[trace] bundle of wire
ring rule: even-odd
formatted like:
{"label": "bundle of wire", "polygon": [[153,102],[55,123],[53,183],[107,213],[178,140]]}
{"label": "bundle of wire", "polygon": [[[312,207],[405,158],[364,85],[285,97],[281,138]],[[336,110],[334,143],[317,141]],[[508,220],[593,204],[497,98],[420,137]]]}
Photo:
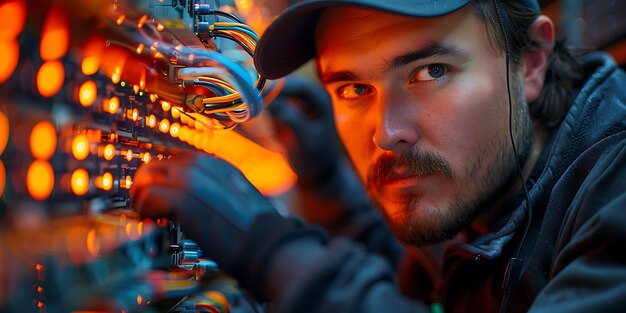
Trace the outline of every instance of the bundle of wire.
{"label": "bundle of wire", "polygon": [[[197,85],[204,86],[217,93],[218,97],[204,99],[205,113],[210,114],[223,113],[229,116],[232,121],[239,122],[243,122],[249,119],[248,111],[242,105],[241,100],[234,88],[225,81],[211,77],[204,77],[200,76],[193,82]],[[234,22],[215,22],[214,24],[200,23],[196,24],[196,33],[203,39],[226,38],[236,43],[253,58],[256,45],[259,39],[258,35],[248,26],[232,15],[216,10],[212,10],[213,13],[223,13],[219,15],[230,17]],[[261,93],[265,84],[265,78],[257,74],[257,78],[255,84],[255,88]],[[208,38],[203,38],[199,28],[204,28]]]}
{"label": "bundle of wire", "polygon": [[[108,42],[125,47],[136,52],[140,57],[149,55],[150,58],[159,58],[168,65],[171,59],[185,60],[190,64],[180,69],[177,78],[183,80],[182,87],[191,87],[196,86],[207,88],[214,96],[206,97],[197,95],[177,94],[167,90],[156,89],[151,91],[173,103],[180,104],[181,112],[196,121],[196,118],[191,113],[201,113],[209,116],[216,122],[206,126],[212,128],[229,128],[249,120],[259,115],[263,107],[261,94],[265,85],[266,79],[257,73],[255,81],[245,68],[241,65],[218,52],[207,49],[194,49],[181,45],[175,45],[165,42],[160,33],[165,29],[163,25],[148,19],[146,15],[141,16],[138,22],[122,16],[113,19],[125,37],[127,41],[139,46],[111,40]],[[244,24],[234,15],[215,10],[211,10],[213,14],[229,17],[234,22],[217,22],[208,26],[212,38],[226,38],[235,42],[252,57],[259,37],[251,28]],[[187,102],[201,98],[202,107],[188,106]]]}

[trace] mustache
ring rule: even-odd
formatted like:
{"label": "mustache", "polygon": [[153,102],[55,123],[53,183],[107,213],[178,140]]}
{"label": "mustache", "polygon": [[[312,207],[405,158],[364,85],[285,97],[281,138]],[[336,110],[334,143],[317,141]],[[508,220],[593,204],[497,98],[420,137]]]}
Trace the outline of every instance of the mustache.
{"label": "mustache", "polygon": [[419,177],[423,177],[431,175],[440,175],[445,177],[452,178],[453,174],[450,164],[447,160],[437,153],[414,149],[403,151],[398,157],[391,154],[384,154],[379,157],[374,164],[371,165],[367,176],[367,186],[374,186],[379,185],[390,179],[393,169],[397,167],[403,167],[408,168],[411,174]]}

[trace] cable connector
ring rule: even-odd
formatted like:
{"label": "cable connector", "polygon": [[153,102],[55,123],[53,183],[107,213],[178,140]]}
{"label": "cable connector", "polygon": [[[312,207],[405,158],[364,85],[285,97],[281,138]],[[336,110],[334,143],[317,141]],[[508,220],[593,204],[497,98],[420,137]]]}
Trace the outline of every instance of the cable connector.
{"label": "cable connector", "polygon": [[202,39],[213,38],[215,37],[214,30],[214,25],[208,22],[199,22],[194,25],[194,31],[198,37]]}
{"label": "cable connector", "polygon": [[180,84],[184,81],[179,77],[178,73],[181,68],[185,68],[185,66],[173,64],[170,63],[168,66],[168,79],[170,83],[175,84]]}
{"label": "cable connector", "polygon": [[213,14],[213,10],[211,9],[209,4],[194,4],[194,13],[197,15],[204,15]]}
{"label": "cable connector", "polygon": [[199,95],[191,95],[193,96],[186,95],[185,98],[185,105],[192,110],[197,113],[201,113],[205,110],[203,102],[204,98],[205,97],[203,97]]}

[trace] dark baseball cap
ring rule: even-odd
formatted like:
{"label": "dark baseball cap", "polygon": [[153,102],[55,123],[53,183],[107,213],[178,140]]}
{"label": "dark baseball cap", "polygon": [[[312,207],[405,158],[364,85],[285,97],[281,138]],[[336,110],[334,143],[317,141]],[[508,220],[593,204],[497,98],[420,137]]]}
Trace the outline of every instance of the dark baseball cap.
{"label": "dark baseball cap", "polygon": [[[374,9],[407,16],[418,17],[435,17],[445,15],[458,10],[468,4],[472,0],[305,0],[287,9],[271,23],[261,38],[256,48],[254,58],[255,65],[260,74],[270,79],[275,79],[285,76],[314,57],[316,53],[314,36],[317,23],[324,9],[331,7],[344,6],[356,6]],[[541,10],[537,0],[505,0],[518,2],[538,12]]]}

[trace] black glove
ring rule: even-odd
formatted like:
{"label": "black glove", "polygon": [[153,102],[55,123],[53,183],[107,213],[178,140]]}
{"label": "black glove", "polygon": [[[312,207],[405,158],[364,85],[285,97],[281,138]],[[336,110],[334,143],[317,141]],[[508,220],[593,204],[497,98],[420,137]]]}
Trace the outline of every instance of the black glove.
{"label": "black glove", "polygon": [[325,226],[331,232],[341,227],[343,223],[359,210],[371,208],[364,189],[359,181],[342,148],[334,124],[332,106],[330,97],[324,89],[317,83],[301,76],[292,75],[287,77],[283,89],[279,95],[269,106],[269,111],[276,120],[278,136],[287,149],[289,163],[298,175],[298,184],[304,201],[297,213],[303,216],[307,221]]}
{"label": "black glove", "polygon": [[143,216],[152,217],[174,216],[182,225],[186,234],[199,244],[204,254],[210,256],[222,266],[230,264],[235,252],[235,247],[249,229],[257,215],[264,213],[276,214],[275,209],[265,197],[249,183],[241,173],[226,161],[203,154],[190,153],[177,156],[172,159],[149,163],[139,168],[136,174],[131,194],[134,208]]}
{"label": "black glove", "polygon": [[286,78],[284,87],[278,96],[269,106],[269,111],[279,122],[277,126],[278,134],[288,153],[289,161],[299,177],[300,183],[306,186],[317,186],[323,184],[330,176],[334,175],[337,169],[337,162],[342,155],[340,146],[334,124],[330,97],[320,85],[304,77],[292,75]]}
{"label": "black glove", "polygon": [[181,225],[183,232],[199,245],[205,255],[215,260],[224,271],[241,282],[245,286],[262,295],[265,281],[265,270],[271,257],[280,246],[291,239],[309,235],[324,240],[321,233],[308,229],[299,220],[282,218],[272,205],[239,171],[226,161],[200,153],[187,153],[168,160],[154,161],[140,167],[136,174],[131,192],[132,205],[142,215],[148,217],[174,216]]}

